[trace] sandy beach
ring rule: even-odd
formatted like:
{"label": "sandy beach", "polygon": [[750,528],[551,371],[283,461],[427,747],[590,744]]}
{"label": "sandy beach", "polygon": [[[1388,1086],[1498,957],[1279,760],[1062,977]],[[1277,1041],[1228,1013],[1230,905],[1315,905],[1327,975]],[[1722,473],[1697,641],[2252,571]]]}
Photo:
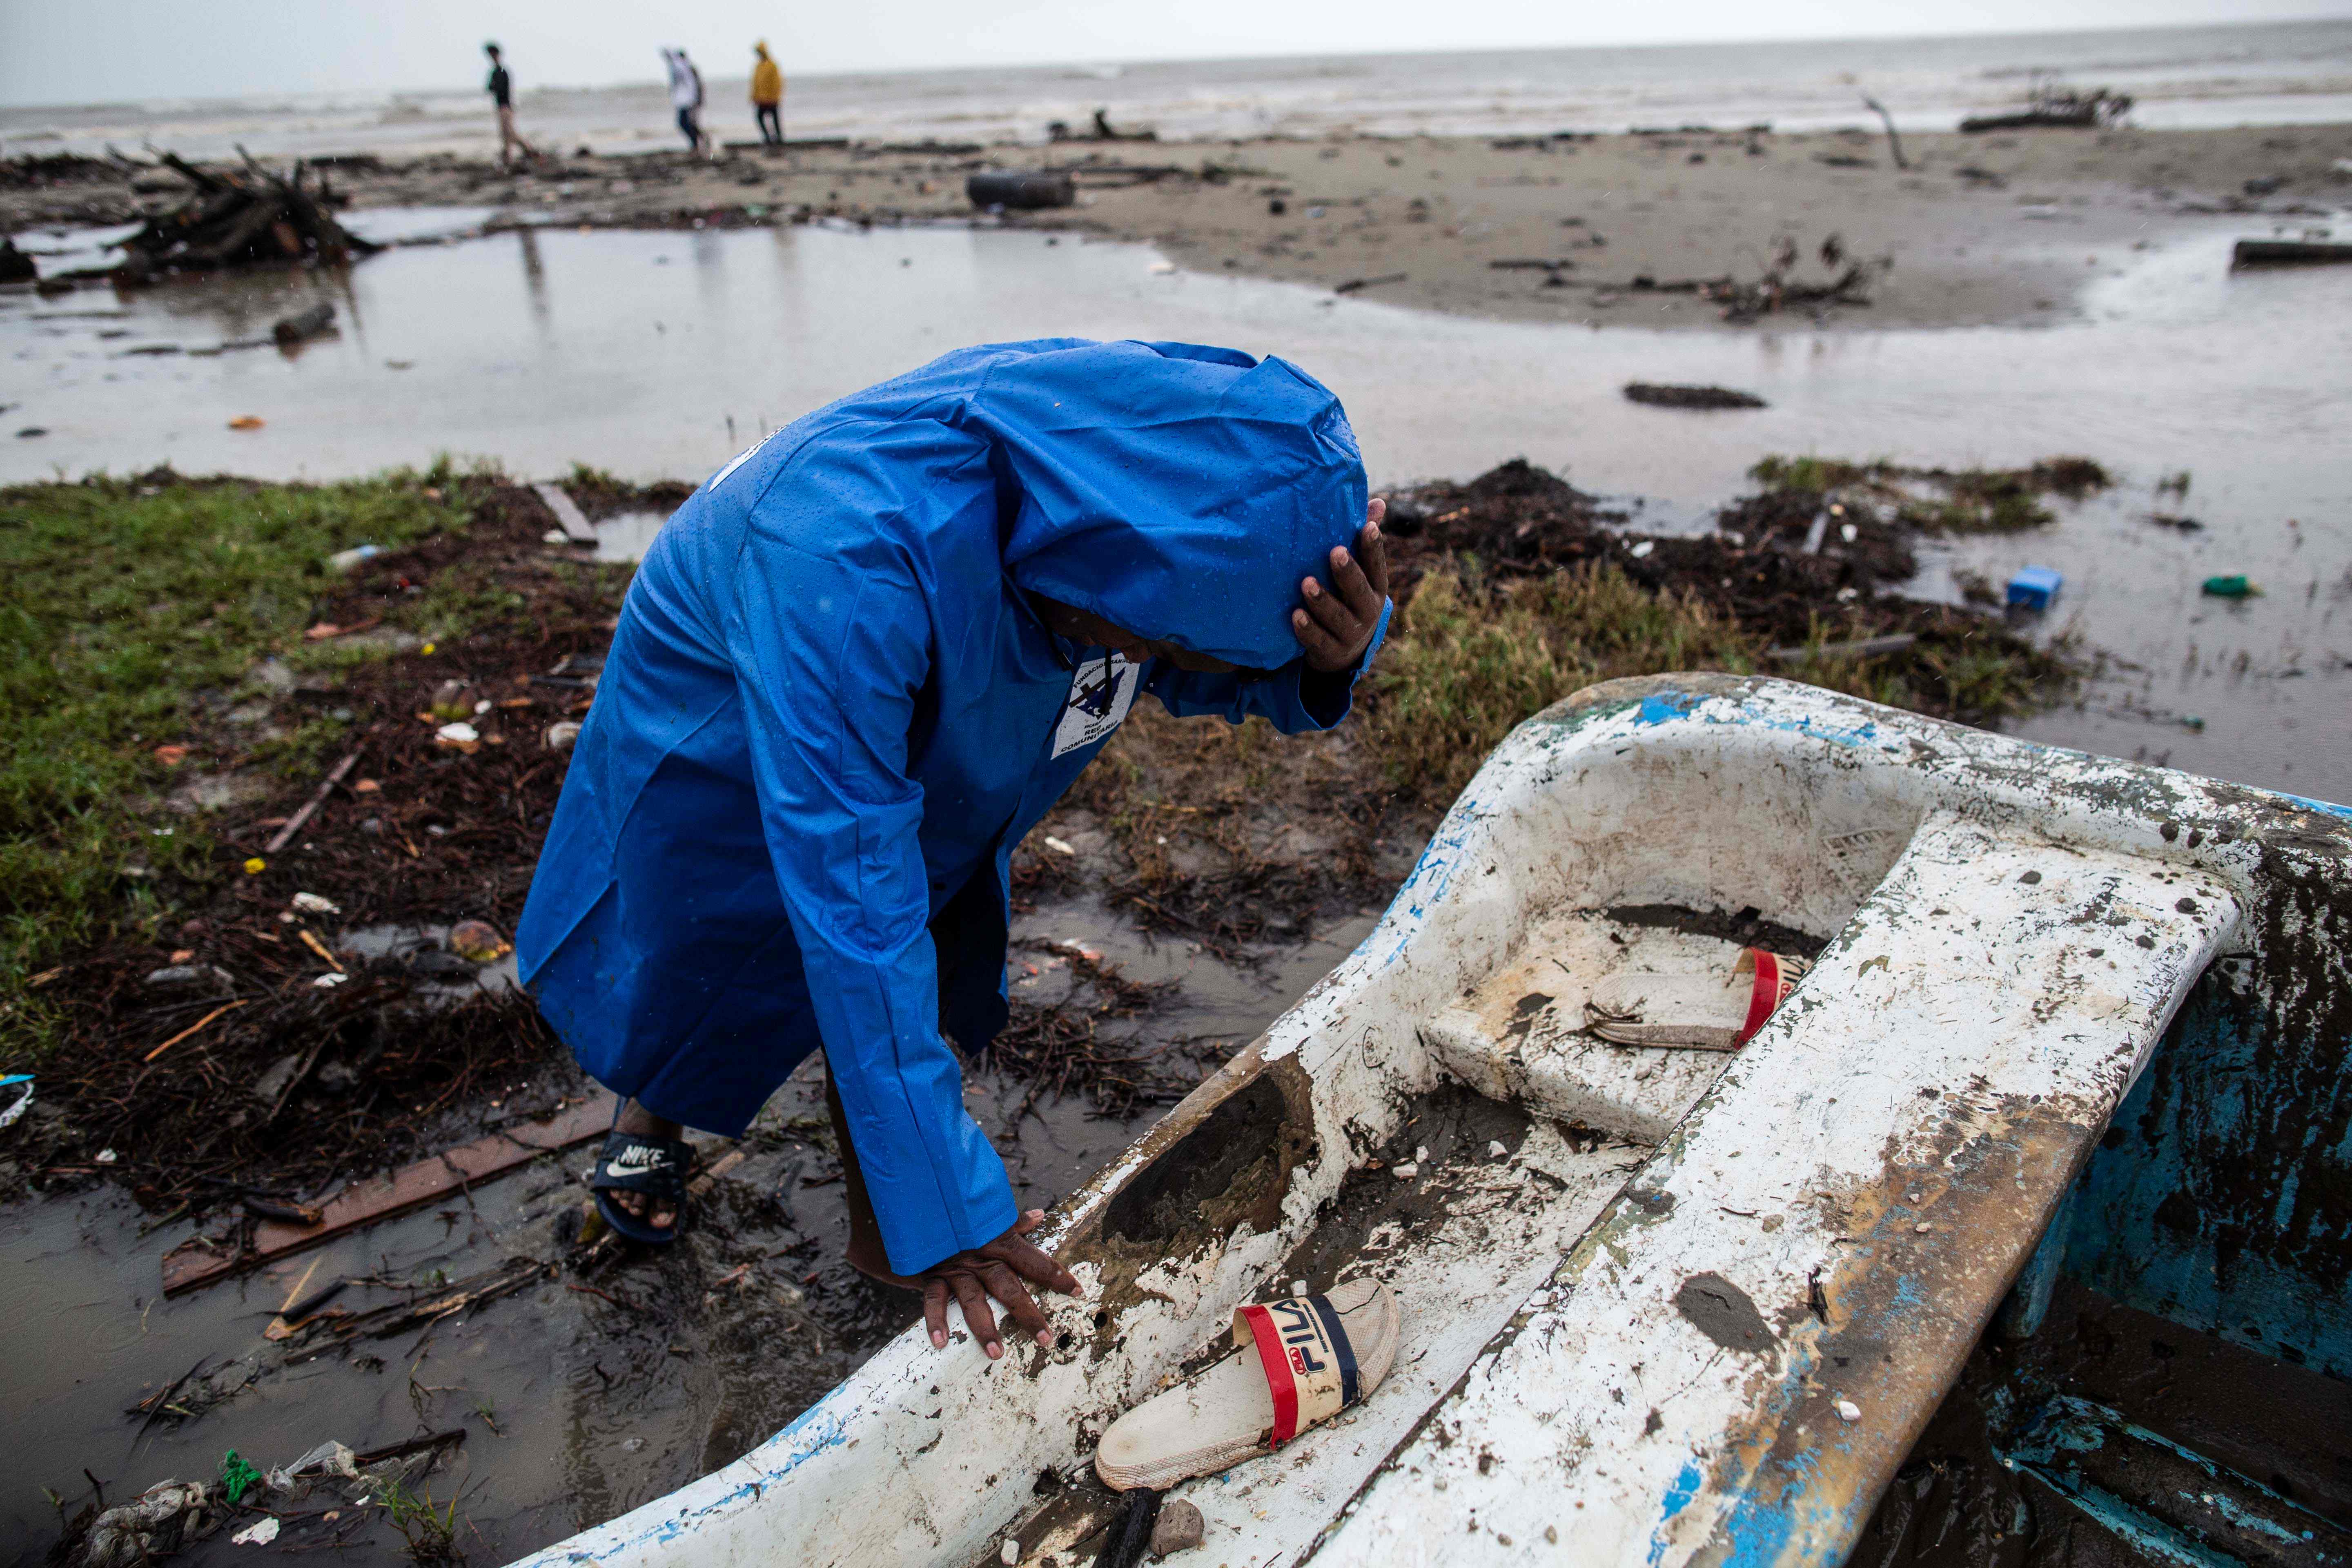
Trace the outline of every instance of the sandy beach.
{"label": "sandy beach", "polygon": [[[675,153],[549,158],[524,174],[446,155],[412,162],[337,161],[328,174],[354,208],[486,206],[485,226],[736,228],[829,220],[866,224],[995,223],[1151,243],[1186,268],[1313,284],[1413,307],[1509,320],[1675,326],[1715,325],[1723,309],[1676,284],[1759,276],[1793,246],[1792,281],[1822,283],[1860,262],[1867,306],[1821,309],[1822,323],[1849,328],[1985,325],[2063,319],[2086,283],[2119,275],[2134,252],[2168,235],[2224,224],[2242,234],[2323,226],[2352,190],[2352,125],[2180,131],[2106,130],[1904,136],[1899,169],[1885,137],[1853,130],[1813,133],[1701,132],[1569,138],[1337,138],[1319,142],[1133,142],[1043,149],[802,148],[780,155],[739,148],[710,163]],[[0,227],[126,223],[178,199],[176,176],[89,166],[0,193]],[[972,172],[1068,169],[1078,189],[1076,206],[999,216],[975,212],[964,191]]]}

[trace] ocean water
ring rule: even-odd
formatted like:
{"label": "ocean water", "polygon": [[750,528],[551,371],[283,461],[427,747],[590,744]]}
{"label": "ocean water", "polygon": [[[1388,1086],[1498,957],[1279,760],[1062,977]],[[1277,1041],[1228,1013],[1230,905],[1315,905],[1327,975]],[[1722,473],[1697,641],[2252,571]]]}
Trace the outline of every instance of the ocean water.
{"label": "ocean water", "polygon": [[[2107,87],[2135,96],[2134,123],[2156,128],[2352,121],[2352,19],[2287,24],[1908,39],[1281,58],[817,76],[793,73],[784,111],[791,136],[1037,143],[1053,120],[1082,123],[1099,107],[1120,127],[1151,127],[1171,140],[1341,134],[1491,134],[1704,123],[1726,127],[1769,122],[1787,132],[1874,122],[1861,99],[1874,94],[1907,130],[1951,129],[1963,115],[2018,105],[2038,70],[2081,88]],[[452,62],[464,85],[440,89],[0,109],[0,153],[86,153],[152,143],[199,157],[228,155],[239,142],[257,154],[494,153],[495,130],[470,62]],[[530,86],[529,60],[516,60],[526,133],[548,146],[617,153],[671,145],[677,140],[650,50],[645,81],[596,87]],[[740,81],[712,80],[710,128],[724,138],[753,134]]]}

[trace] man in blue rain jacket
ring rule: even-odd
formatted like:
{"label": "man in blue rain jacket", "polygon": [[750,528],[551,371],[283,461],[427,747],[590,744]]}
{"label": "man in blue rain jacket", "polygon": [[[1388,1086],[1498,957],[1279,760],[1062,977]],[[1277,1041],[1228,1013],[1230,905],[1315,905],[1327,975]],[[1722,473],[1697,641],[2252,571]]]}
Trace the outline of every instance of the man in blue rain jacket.
{"label": "man in blue rain jacket", "polygon": [[593,1180],[607,1220],[639,1239],[668,1240],[683,1206],[687,1126],[735,1137],[805,1056],[822,1047],[849,1181],[853,1264],[922,1291],[934,1343],[944,1345],[951,1294],[991,1356],[1002,1353],[988,1295],[1028,1332],[1046,1329],[1026,1284],[1074,1290],[1072,1277],[1031,1242],[1002,1162],[964,1108],[956,1055],[992,1040],[1003,1021],[1010,854],[1147,692],[1176,715],[1263,716],[1287,733],[1328,728],[1343,718],[1389,616],[1380,520],[1344,411],[1328,390],[1285,361],[1183,344],[1051,340],[966,349],[819,410],[770,437],[707,482],[663,529],[631,585],[520,925],[521,972],[557,1031],[625,1105]]}

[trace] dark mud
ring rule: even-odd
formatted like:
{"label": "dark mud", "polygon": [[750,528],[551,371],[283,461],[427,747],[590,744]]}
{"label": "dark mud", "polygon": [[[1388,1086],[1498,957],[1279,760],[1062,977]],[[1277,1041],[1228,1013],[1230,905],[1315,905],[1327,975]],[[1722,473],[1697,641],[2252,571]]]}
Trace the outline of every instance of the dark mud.
{"label": "dark mud", "polygon": [[1622,924],[1668,930],[1763,948],[1773,952],[1812,960],[1827,946],[1829,938],[1812,935],[1766,919],[1752,906],[1737,911],[1700,910],[1670,905],[1625,905],[1606,910],[1607,918]]}
{"label": "dark mud", "polygon": [[[96,1183],[0,1214],[0,1303],[28,1351],[0,1363],[0,1404],[19,1415],[0,1437],[0,1463],[34,1484],[0,1503],[0,1562],[38,1562],[93,1497],[86,1468],[115,1503],[167,1477],[212,1477],[231,1447],[262,1465],[283,1463],[331,1436],[360,1449],[457,1427],[466,1441],[436,1449],[407,1481],[416,1495],[457,1506],[458,1544],[475,1563],[505,1560],[666,1492],[764,1440],[915,1318],[914,1299],[871,1284],[841,1263],[843,1184],[814,1062],[783,1088],[734,1150],[743,1154],[696,1201],[686,1235],[670,1249],[576,1252],[588,1150],[545,1159],[441,1203],[173,1300],[159,1300],[161,1255],[201,1229],[229,1237],[245,1221],[225,1202],[205,1221],[145,1214],[122,1189]],[[1281,1011],[1362,934],[1361,918],[1239,970],[1142,933],[1091,899],[1060,899],[1016,920],[1013,1037],[1077,1037],[1095,1057],[1134,1064],[1135,1110],[1112,1117],[1084,1085],[1058,1098],[1005,1061],[970,1067],[968,1105],[1004,1157],[1024,1206],[1056,1202],[1140,1132],[1157,1099],[1177,1093]],[[330,1495],[301,1503],[278,1550],[328,1546],[361,1563],[401,1561],[410,1542],[374,1510],[365,1529]],[[342,1286],[291,1339],[262,1335],[282,1306]],[[227,1536],[259,1516],[245,1513],[182,1558],[235,1557]],[[560,1053],[537,1064],[550,1081],[576,1082]],[[473,1303],[444,1318],[438,1309],[484,1282]],[[706,1165],[729,1147],[705,1140]]]}
{"label": "dark mud", "polygon": [[2023,1408],[2055,1394],[2094,1402],[2339,1526],[2352,1529],[2352,1386],[2203,1335],[2062,1280],[2050,1316],[2035,1338],[2013,1347],[1990,1336],[1980,1343],[1863,1532],[1850,1561],[1872,1568],[2100,1568],[2165,1564],[2173,1560],[2132,1544],[2089,1516],[2029,1468],[2011,1468],[1999,1454]]}

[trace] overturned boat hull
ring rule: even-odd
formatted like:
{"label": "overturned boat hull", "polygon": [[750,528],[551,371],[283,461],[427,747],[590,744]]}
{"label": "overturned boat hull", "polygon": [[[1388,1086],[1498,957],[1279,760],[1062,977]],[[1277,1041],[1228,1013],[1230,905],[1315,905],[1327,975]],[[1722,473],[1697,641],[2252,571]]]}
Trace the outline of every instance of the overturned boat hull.
{"label": "overturned boat hull", "polygon": [[[971,1564],[1013,1537],[1024,1561],[1078,1562],[1112,1506],[1088,1470],[1101,1426],[1221,1338],[1234,1305],[1307,1279],[1376,1271],[1402,1305],[1405,1341],[1393,1373],[1363,1405],[1271,1456],[1182,1488],[1209,1521],[1208,1562],[1459,1563],[1838,1563],[1990,1321],[2029,1334],[2062,1269],[2129,1303],[2342,1377],[2352,1374],[2352,1307],[2342,1288],[2352,1226],[2352,826],[2342,809],[1972,731],[1782,681],[1678,675],[1593,687],[1519,727],[1473,780],[1371,937],[1289,1012],[1055,1214],[1047,1237],[1088,1287],[1085,1301],[1053,1304],[1060,1342],[989,1361],[961,1333],[942,1353],[910,1330],[775,1438],[709,1476],[531,1561]],[[1811,973],[1739,1054],[1612,1046],[1584,1032],[1581,999],[1618,969],[1724,963],[1759,921],[1825,942]]]}

